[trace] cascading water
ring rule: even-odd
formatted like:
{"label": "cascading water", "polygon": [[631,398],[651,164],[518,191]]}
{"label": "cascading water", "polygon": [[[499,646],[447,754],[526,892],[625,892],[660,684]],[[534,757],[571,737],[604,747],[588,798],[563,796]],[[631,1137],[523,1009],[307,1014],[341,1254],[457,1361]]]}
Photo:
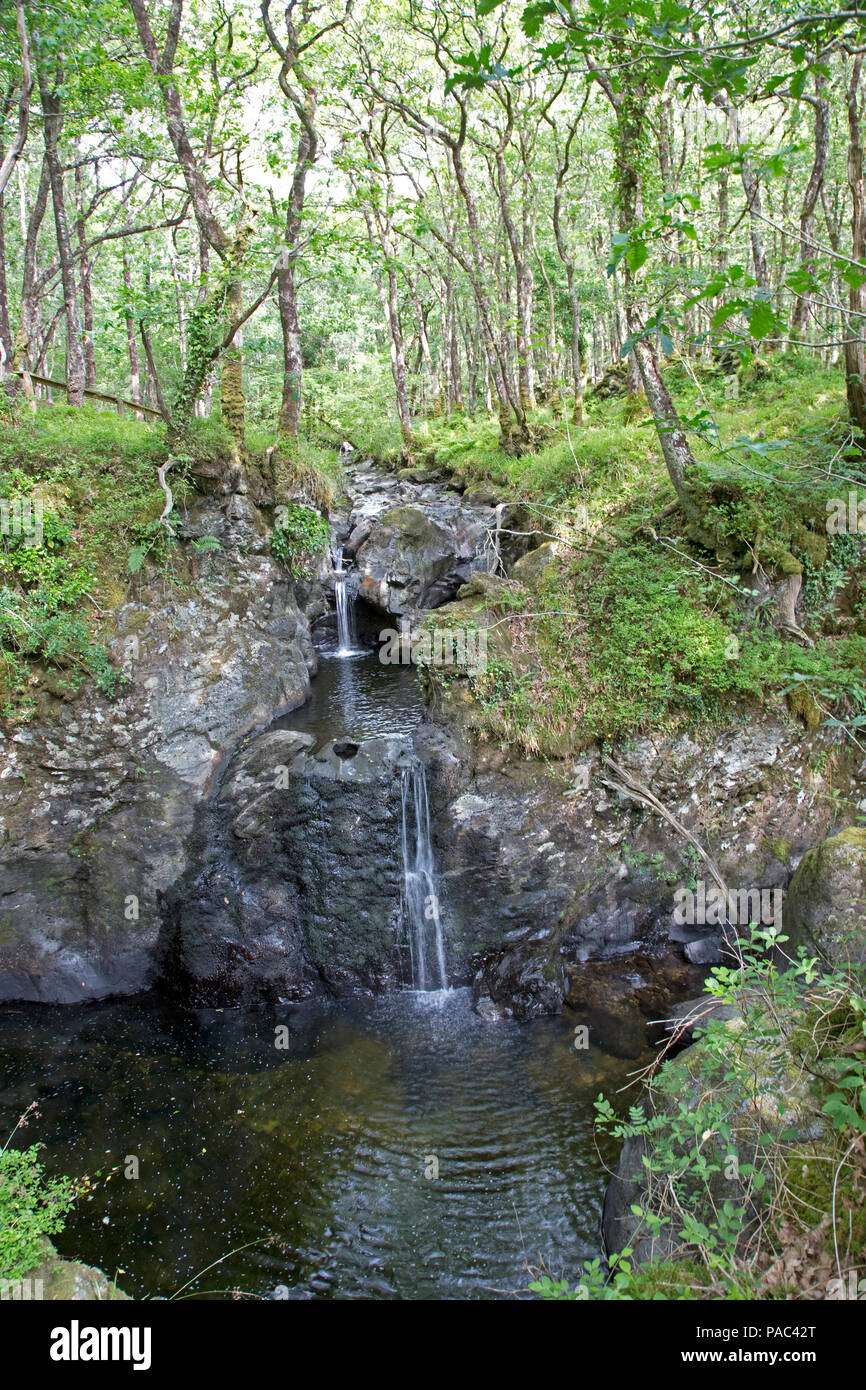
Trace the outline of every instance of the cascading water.
{"label": "cascading water", "polygon": [[338,656],[355,655],[355,628],[352,596],[349,592],[345,571],[343,567],[343,546],[332,546],[332,559],[335,584],[335,598],[338,632]]}
{"label": "cascading water", "polygon": [[436,883],[430,829],[429,805],[424,764],[414,763],[403,768],[401,774],[402,826],[402,847],[404,871],[404,920],[407,927],[412,968],[413,985],[418,991],[447,990],[447,981],[444,942]]}
{"label": "cascading water", "polygon": [[335,586],[335,596],[338,631],[338,656],[354,655],[355,643],[353,602],[348,592],[348,587],[345,579],[338,577]]}

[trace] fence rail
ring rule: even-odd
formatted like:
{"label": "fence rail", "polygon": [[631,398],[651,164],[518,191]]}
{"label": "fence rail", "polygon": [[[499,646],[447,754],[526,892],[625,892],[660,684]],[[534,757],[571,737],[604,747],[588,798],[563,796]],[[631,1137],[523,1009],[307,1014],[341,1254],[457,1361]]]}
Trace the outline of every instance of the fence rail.
{"label": "fence rail", "polygon": [[[115,395],[86,387],[83,392],[84,396],[110,403],[118,407],[122,415],[126,409],[162,420],[163,418],[160,412],[142,404],[137,404]],[[53,387],[65,393],[67,389],[66,382],[56,380],[31,372],[27,374],[32,382],[45,386]],[[12,374],[21,379],[26,375],[22,370],[18,370]]]}

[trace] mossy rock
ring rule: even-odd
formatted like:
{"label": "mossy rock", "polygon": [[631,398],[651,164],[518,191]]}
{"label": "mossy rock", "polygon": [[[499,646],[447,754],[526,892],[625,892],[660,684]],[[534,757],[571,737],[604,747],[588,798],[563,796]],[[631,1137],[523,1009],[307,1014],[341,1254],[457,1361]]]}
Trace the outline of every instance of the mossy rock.
{"label": "mossy rock", "polygon": [[800,687],[791,691],[785,696],[791,715],[802,723],[810,734],[816,732],[821,723],[821,713],[811,693],[804,688]]}
{"label": "mossy rock", "polygon": [[787,575],[795,575],[803,573],[803,567],[800,561],[789,551],[782,552],[779,562],[779,568],[782,574]]}
{"label": "mossy rock", "polygon": [[556,562],[557,547],[555,542],[548,541],[527,553],[515,562],[510,576],[533,592],[539,592],[543,585],[546,574]]}
{"label": "mossy rock", "polygon": [[822,536],[801,525],[795,528],[792,534],[792,544],[809,562],[813,569],[820,570],[826,562],[828,550],[828,543],[826,534]]}
{"label": "mossy rock", "polygon": [[866,828],[849,828],[819,843],[804,856],[795,873],[788,891],[784,912],[784,927],[794,946],[801,945],[816,949],[830,965],[866,964]]}
{"label": "mossy rock", "polygon": [[43,1256],[39,1263],[29,1270],[22,1278],[28,1282],[33,1298],[49,1301],[130,1301],[130,1296],[124,1292],[98,1268],[61,1257],[49,1240],[45,1237],[42,1242]]}

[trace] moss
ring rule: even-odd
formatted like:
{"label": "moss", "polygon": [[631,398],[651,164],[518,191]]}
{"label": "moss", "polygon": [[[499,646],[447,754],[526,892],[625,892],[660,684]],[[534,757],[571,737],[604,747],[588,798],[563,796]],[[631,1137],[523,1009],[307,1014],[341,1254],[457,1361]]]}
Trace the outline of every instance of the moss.
{"label": "moss", "polygon": [[808,733],[815,733],[821,724],[821,713],[814,698],[809,690],[803,687],[799,687],[789,692],[786,697],[789,710],[792,716],[803,724]]}
{"label": "moss", "polygon": [[775,838],[765,837],[763,842],[765,847],[776,859],[787,867],[790,867],[790,860],[792,847],[789,841],[782,838]]}
{"label": "moss", "polygon": [[786,575],[795,575],[803,573],[803,566],[791,552],[787,551],[782,553],[778,565],[781,572]]}
{"label": "moss", "polygon": [[793,547],[803,555],[813,569],[818,570],[822,568],[826,561],[828,553],[828,540],[826,534],[822,535],[810,530],[802,525],[794,527],[791,538]]}
{"label": "moss", "polygon": [[827,1254],[835,1256],[838,1241],[844,1266],[849,1253],[858,1264],[866,1247],[866,1194],[863,1169],[839,1164],[843,1154],[830,1153],[816,1146],[801,1150],[787,1158],[782,1168],[780,1186],[785,1199],[780,1216],[807,1228],[816,1226],[835,1207],[837,1214],[836,1242],[832,1225],[828,1223],[824,1236],[824,1248]]}
{"label": "moss", "polygon": [[644,1265],[633,1272],[633,1297],[641,1301],[659,1299],[692,1301],[706,1298],[708,1285],[707,1271],[695,1262],[688,1260],[674,1260]]}

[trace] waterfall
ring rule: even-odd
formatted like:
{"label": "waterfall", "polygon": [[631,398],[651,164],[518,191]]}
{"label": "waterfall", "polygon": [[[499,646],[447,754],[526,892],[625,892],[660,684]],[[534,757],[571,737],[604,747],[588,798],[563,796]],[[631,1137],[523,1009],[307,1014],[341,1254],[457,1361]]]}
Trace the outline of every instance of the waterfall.
{"label": "waterfall", "polygon": [[348,587],[341,571],[336,574],[335,591],[335,596],[338,632],[338,656],[345,656],[354,654],[355,640],[353,601],[348,592]]}
{"label": "waterfall", "polygon": [[430,831],[429,807],[424,764],[416,763],[401,769],[402,847],[404,873],[404,921],[407,927],[412,968],[413,987],[421,991],[447,989],[444,942],[441,922]]}
{"label": "waterfall", "polygon": [[354,621],[353,600],[346,581],[346,571],[343,565],[343,546],[334,544],[331,548],[338,633],[338,656],[354,655],[356,638]]}

